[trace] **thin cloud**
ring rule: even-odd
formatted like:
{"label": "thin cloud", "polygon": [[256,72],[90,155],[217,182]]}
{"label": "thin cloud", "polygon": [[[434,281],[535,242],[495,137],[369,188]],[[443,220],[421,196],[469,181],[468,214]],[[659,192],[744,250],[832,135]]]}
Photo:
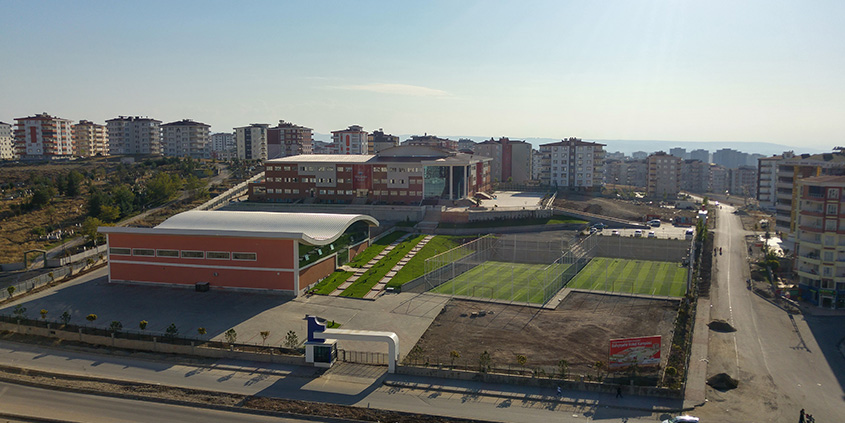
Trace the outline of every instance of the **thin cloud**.
{"label": "thin cloud", "polygon": [[436,89],[420,86],[405,84],[374,83],[368,84],[347,85],[337,86],[330,86],[326,88],[335,89],[361,91],[373,92],[377,93],[388,94],[412,96],[449,96],[448,92]]}

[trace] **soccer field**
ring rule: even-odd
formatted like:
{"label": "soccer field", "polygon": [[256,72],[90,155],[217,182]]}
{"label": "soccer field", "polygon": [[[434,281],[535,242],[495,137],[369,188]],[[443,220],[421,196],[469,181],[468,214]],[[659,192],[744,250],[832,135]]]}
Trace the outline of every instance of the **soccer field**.
{"label": "soccer field", "polygon": [[570,266],[566,264],[554,264],[548,265],[487,261],[456,277],[434,288],[432,292],[451,295],[494,299],[506,301],[523,302],[543,304],[560,289],[559,285],[551,282],[559,282],[559,276]]}
{"label": "soccer field", "polygon": [[569,282],[569,288],[654,295],[681,297],[685,294],[688,270],[675,262],[666,262],[596,257]]}

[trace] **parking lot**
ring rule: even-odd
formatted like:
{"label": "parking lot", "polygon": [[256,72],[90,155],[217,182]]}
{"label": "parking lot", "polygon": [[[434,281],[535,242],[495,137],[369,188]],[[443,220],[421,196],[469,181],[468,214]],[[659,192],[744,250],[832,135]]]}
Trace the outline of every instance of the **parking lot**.
{"label": "parking lot", "polygon": [[[649,232],[653,231],[656,238],[667,239],[684,239],[686,231],[691,228],[676,226],[664,223],[659,227],[652,227],[648,229],[641,229],[642,233],[642,237],[648,237]],[[627,237],[631,237],[635,235],[636,229],[617,229],[607,228],[598,233],[603,236],[612,236],[614,230],[618,231],[620,236]]]}

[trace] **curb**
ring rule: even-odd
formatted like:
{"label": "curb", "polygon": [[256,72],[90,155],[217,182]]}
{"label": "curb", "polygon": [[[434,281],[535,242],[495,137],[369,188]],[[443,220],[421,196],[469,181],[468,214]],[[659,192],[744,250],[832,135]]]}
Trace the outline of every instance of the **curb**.
{"label": "curb", "polygon": [[[572,400],[540,395],[524,394],[523,395],[505,392],[485,391],[474,391],[470,389],[427,385],[422,387],[415,383],[411,382],[389,381],[384,381],[382,385],[400,388],[415,389],[427,391],[435,391],[459,394],[469,394],[480,396],[509,399],[542,401],[581,406],[587,405],[592,406],[599,406],[598,401],[590,400],[580,400],[576,399]],[[600,404],[605,408],[623,409],[656,413],[662,412],[671,413],[690,411],[696,407],[666,408],[667,407],[650,408],[630,406]]]}

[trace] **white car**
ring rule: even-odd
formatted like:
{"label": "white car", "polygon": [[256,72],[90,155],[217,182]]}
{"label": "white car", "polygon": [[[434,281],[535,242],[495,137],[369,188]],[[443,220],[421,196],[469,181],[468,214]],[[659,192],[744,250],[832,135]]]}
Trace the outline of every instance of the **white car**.
{"label": "white car", "polygon": [[699,418],[687,415],[682,415],[684,416],[679,416],[669,419],[665,420],[664,419],[662,423],[698,423],[700,419]]}
{"label": "white car", "polygon": [[647,237],[650,238],[656,238],[656,236],[655,231],[649,231]]}
{"label": "white car", "polygon": [[640,229],[636,229],[634,233],[634,237],[642,237],[643,235],[643,231]]}
{"label": "white car", "polygon": [[617,230],[613,230],[611,234],[611,236],[621,236],[620,232]]}

